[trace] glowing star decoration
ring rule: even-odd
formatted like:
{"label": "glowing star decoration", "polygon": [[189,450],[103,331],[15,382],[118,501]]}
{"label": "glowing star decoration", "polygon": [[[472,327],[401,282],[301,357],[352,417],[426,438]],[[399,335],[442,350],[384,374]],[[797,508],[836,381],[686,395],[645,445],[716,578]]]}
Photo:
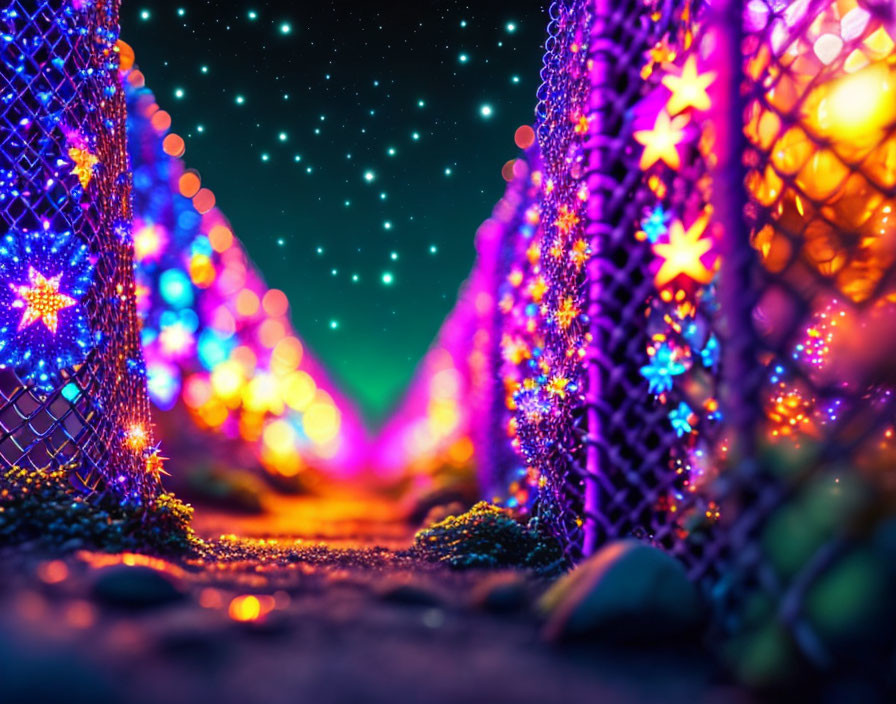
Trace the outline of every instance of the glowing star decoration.
{"label": "glowing star decoration", "polygon": [[688,115],[680,115],[673,118],[664,110],[659,113],[652,129],[635,131],[633,136],[636,141],[645,147],[638,166],[645,171],[658,162],[661,161],[674,170],[679,170],[681,161],[677,146],[684,138],[684,128],[689,120]]}
{"label": "glowing star decoration", "polygon": [[659,240],[660,236],[666,234],[668,230],[668,222],[671,216],[663,210],[662,205],[656,205],[646,218],[642,219],[641,226],[642,230],[650,243],[654,244]]}
{"label": "glowing star decoration", "polygon": [[649,383],[649,392],[658,395],[672,389],[673,383],[673,377],[683,374],[688,368],[681,362],[676,360],[672,349],[667,344],[661,344],[657,348],[648,365],[641,367],[640,373]]}
{"label": "glowing star decoration", "polygon": [[19,330],[40,321],[55,335],[58,327],[58,312],[76,304],[75,299],[60,292],[59,287],[62,274],[47,278],[33,267],[29,267],[28,276],[29,281],[28,285],[20,285],[10,284],[18,298],[12,305],[17,308],[25,308],[19,326]]}
{"label": "glowing star decoration", "polygon": [[76,175],[78,178],[82,188],[86,189],[93,178],[94,168],[99,162],[98,157],[90,152],[86,149],[75,147],[71,147],[68,151],[68,155],[74,164],[71,174]]}
{"label": "glowing star decoration", "polygon": [[711,102],[706,90],[716,77],[716,72],[698,73],[696,57],[690,56],[686,61],[680,76],[667,75],[663,77],[662,84],[672,92],[666,106],[669,115],[676,115],[690,107],[700,111],[705,111],[710,108]]}
{"label": "glowing star decoration", "polygon": [[678,437],[681,437],[686,434],[691,433],[693,429],[689,420],[694,413],[685,401],[681,401],[677,408],[669,412],[669,416],[670,422]]}
{"label": "glowing star decoration", "polygon": [[655,284],[658,288],[667,284],[680,275],[685,275],[698,283],[707,284],[713,279],[713,271],[703,263],[702,257],[708,253],[712,247],[712,240],[702,237],[709,220],[708,213],[704,212],[686,231],[681,221],[676,220],[669,228],[668,243],[659,243],[652,245],[656,255],[662,258],[663,262],[655,277]]}
{"label": "glowing star decoration", "polygon": [[32,382],[38,390],[49,391],[58,380],[58,373],[64,369],[69,370],[83,362],[94,343],[82,301],[93,280],[93,266],[89,258],[87,247],[70,232],[55,233],[49,230],[34,232],[9,232],[0,242],[0,280],[8,284],[0,287],[0,365],[13,368],[24,380]]}

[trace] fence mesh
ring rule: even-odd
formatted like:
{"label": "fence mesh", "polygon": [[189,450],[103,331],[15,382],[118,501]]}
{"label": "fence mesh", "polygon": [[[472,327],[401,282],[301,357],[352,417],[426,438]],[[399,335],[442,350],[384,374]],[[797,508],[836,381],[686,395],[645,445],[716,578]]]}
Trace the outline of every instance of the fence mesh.
{"label": "fence mesh", "polygon": [[112,491],[140,499],[157,491],[160,460],[151,439],[145,377],[135,306],[132,250],[130,238],[130,184],[125,146],[125,106],[117,80],[118,3],[112,0],[80,3],[51,0],[44,2],[4,2],[0,12],[2,71],[0,75],[0,220],[3,238],[0,260],[4,282],[0,336],[0,455],[3,465],[33,470],[67,468],[74,482],[87,491]]}

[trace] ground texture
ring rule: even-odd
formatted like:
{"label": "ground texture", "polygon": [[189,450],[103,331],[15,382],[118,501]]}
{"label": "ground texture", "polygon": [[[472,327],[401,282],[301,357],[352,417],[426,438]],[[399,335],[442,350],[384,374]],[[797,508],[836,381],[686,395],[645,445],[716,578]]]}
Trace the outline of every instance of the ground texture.
{"label": "ground texture", "polygon": [[645,652],[585,644],[559,646],[545,643],[532,603],[547,585],[547,578],[520,571],[454,570],[409,553],[414,531],[396,517],[390,504],[368,497],[331,496],[326,498],[276,498],[264,516],[242,516],[198,510],[193,526],[211,546],[206,555],[190,559],[164,561],[136,555],[76,551],[61,559],[21,547],[0,551],[0,701],[180,703],[323,702],[575,702],[737,702],[745,699],[722,682],[706,655],[691,647],[671,647]]}

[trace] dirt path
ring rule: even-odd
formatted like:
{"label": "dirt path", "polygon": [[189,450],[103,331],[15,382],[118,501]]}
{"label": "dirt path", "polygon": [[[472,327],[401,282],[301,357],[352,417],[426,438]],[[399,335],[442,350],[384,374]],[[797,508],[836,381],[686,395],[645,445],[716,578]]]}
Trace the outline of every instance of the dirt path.
{"label": "dirt path", "polygon": [[[422,564],[402,553],[413,535],[386,504],[364,496],[321,499],[274,499],[268,518],[198,512],[195,528],[204,536],[238,532],[258,540],[233,539],[222,543],[221,560],[180,565],[125,557],[143,568],[108,565],[124,559],[85,553],[53,563],[10,551],[0,557],[0,701],[11,703],[22,689],[38,693],[31,701],[212,703],[439,702],[675,702],[732,701],[732,693],[711,685],[712,671],[704,656],[675,649],[650,653],[614,652],[582,646],[559,649],[543,642],[530,603],[544,585],[522,574],[501,574],[502,582],[515,584],[524,601],[502,614],[482,607],[481,596],[498,577],[487,571],[456,572],[428,563]],[[115,579],[122,574],[138,576],[136,592],[174,585],[153,604],[127,603],[133,584],[116,600]]]}

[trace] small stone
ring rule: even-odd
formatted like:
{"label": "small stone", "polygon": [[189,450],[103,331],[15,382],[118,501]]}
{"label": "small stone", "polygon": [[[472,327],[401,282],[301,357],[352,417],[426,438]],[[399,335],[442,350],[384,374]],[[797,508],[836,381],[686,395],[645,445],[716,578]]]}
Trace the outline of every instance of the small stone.
{"label": "small stone", "polygon": [[550,641],[590,639],[620,643],[654,643],[662,640],[692,636],[698,633],[703,617],[697,590],[678,561],[660,550],[631,539],[608,544],[554,584],[539,602],[539,609],[546,617],[544,635]]}
{"label": "small stone", "polygon": [[442,605],[443,601],[438,594],[417,583],[398,581],[388,581],[378,589],[379,597],[385,601],[409,605],[434,607]]}
{"label": "small stone", "polygon": [[512,572],[492,574],[480,582],[472,591],[471,600],[474,605],[486,611],[497,613],[514,613],[522,610],[528,603],[526,580],[519,574]]}
{"label": "small stone", "polygon": [[95,579],[91,592],[95,600],[108,606],[129,609],[138,609],[158,607],[176,602],[183,598],[184,594],[170,578],[157,570],[141,566],[115,566],[102,569]]}

